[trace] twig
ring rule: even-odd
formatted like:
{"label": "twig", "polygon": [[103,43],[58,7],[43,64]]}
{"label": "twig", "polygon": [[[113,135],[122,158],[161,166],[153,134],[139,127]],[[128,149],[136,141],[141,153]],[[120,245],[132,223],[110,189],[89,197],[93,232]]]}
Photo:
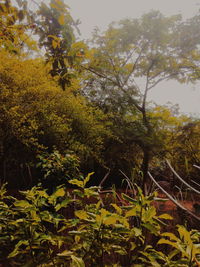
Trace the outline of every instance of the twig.
{"label": "twig", "polygon": [[110,173],[110,168],[109,170],[101,181],[99,185],[100,188],[108,177]]}
{"label": "twig", "polygon": [[136,196],[136,192],[134,187],[130,179],[124,172],[119,169],[119,170],[121,173],[125,178],[130,189],[134,191],[133,192],[134,196]]}

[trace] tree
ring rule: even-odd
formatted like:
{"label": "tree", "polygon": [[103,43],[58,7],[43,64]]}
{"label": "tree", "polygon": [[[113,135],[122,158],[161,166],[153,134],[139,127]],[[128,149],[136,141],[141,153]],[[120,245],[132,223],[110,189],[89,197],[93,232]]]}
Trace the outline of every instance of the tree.
{"label": "tree", "polygon": [[[125,109],[125,114],[133,115],[138,114],[140,120],[138,120],[140,127],[140,136],[133,131],[132,134],[135,137],[133,142],[137,143],[140,147],[143,153],[143,158],[141,166],[143,173],[143,180],[142,185],[144,191],[147,180],[149,163],[152,157],[152,152],[156,147],[156,133],[154,130],[148,110],[148,103],[147,99],[149,91],[162,82],[171,79],[175,79],[182,83],[193,79],[198,73],[198,62],[194,60],[194,53],[198,58],[199,52],[196,45],[196,50],[187,50],[186,54],[181,48],[181,44],[177,39],[179,31],[183,25],[180,16],[164,17],[159,11],[153,11],[137,19],[130,20],[128,19],[110,25],[107,31],[103,34],[95,33],[93,39],[93,46],[89,60],[82,67],[88,71],[87,82],[84,89],[84,93],[92,102],[97,103],[106,112],[112,112],[116,104],[118,113]],[[120,100],[125,99],[125,104]]]}
{"label": "tree", "polygon": [[[69,154],[75,155],[80,161],[82,166],[87,165],[88,161],[95,158],[97,161],[101,161],[101,152],[104,146],[104,140],[109,134],[109,129],[106,120],[106,116],[99,110],[90,106],[82,96],[74,95],[74,91],[77,91],[79,84],[74,82],[66,92],[62,91],[57,84],[48,73],[50,68],[48,65],[44,66],[44,61],[37,59],[30,59],[28,60],[23,57],[14,56],[6,51],[0,51],[0,79],[1,83],[0,102],[0,123],[1,177],[10,183],[13,187],[35,184],[38,178],[35,172],[35,165],[37,162],[37,155],[45,153],[51,153],[57,149],[62,155]],[[29,170],[33,170],[32,177],[30,174]]]}
{"label": "tree", "polygon": [[63,90],[65,90],[65,87],[71,85],[71,81],[76,75],[75,66],[77,62],[77,53],[85,46],[80,44],[81,42],[78,43],[79,51],[77,51],[77,48],[75,35],[75,31],[79,33],[78,27],[79,21],[74,21],[69,12],[69,7],[65,4],[63,0],[51,0],[49,6],[43,2],[39,5],[36,14],[35,12],[36,17],[34,18],[35,32],[39,37],[39,46],[45,50],[45,57],[47,62],[51,63],[51,68],[50,73],[53,77],[57,77],[59,83]]}
{"label": "tree", "polygon": [[0,7],[0,49],[5,49],[15,54],[20,54],[25,47],[27,52],[27,48],[32,50],[37,48],[36,42],[31,38],[34,30],[34,26],[31,15],[27,7],[27,1],[18,0],[18,7],[12,4],[12,1],[8,0],[4,0],[4,4],[1,0]]}

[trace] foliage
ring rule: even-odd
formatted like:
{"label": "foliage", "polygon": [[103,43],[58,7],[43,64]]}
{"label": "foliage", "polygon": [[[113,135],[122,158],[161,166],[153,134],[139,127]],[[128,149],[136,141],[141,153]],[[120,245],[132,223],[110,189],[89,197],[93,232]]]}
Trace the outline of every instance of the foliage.
{"label": "foliage", "polygon": [[[0,105],[0,123],[1,127],[0,134],[1,138],[2,154],[5,172],[2,173],[2,177],[7,177],[7,181],[16,186],[16,180],[10,181],[22,171],[25,171],[27,164],[31,167],[31,164],[36,162],[36,155],[44,153],[51,153],[55,147],[62,154],[66,154],[70,151],[81,160],[82,165],[87,163],[90,158],[94,158],[101,161],[101,153],[105,137],[109,135],[109,126],[104,115],[96,108],[91,107],[81,96],[75,94],[80,84],[74,82],[70,89],[66,92],[62,91],[54,80],[48,74],[49,68],[44,66],[43,60],[33,59],[25,60],[18,57],[12,56],[3,50],[0,54],[0,76],[1,82]],[[4,171],[2,166],[1,171]],[[23,180],[18,182],[23,183]]]}
{"label": "foliage", "polygon": [[38,9],[36,13],[36,17],[34,20],[36,26],[35,33],[39,35],[39,46],[45,49],[45,55],[47,62],[51,62],[51,68],[50,72],[53,77],[57,76],[60,84],[64,91],[67,84],[68,88],[71,84],[71,80],[75,77],[73,70],[74,59],[70,53],[72,45],[75,42],[74,29],[77,29],[77,23],[72,18],[69,12],[69,7],[61,0],[51,0],[49,6],[42,2]]}
{"label": "foliage", "polygon": [[27,6],[27,1],[18,0],[19,7],[14,6],[9,0],[0,1],[0,50],[5,49],[12,53],[16,54],[20,54],[24,48],[33,50],[37,50],[37,43],[30,37],[33,31],[35,26],[32,22],[31,17],[28,11]]}
{"label": "foliage", "polygon": [[[108,207],[98,192],[98,187],[86,187],[91,175],[90,173],[85,179],[73,179],[69,182],[77,187],[71,193],[66,191],[63,187],[59,187],[50,195],[43,189],[39,187],[34,187],[28,191],[21,192],[22,196],[18,199],[7,195],[5,186],[2,187],[0,193],[1,201],[0,216],[0,252],[1,262],[7,264],[25,266],[107,266],[116,264],[121,267],[120,262],[126,256],[126,261],[129,266],[181,266],[195,266],[199,258],[199,232],[195,231],[188,232],[183,226],[178,226],[179,238],[171,233],[161,233],[161,227],[167,220],[172,219],[168,214],[157,215],[156,210],[152,203],[154,199],[154,195],[144,197],[140,188],[137,188],[138,193],[135,200],[127,195],[122,196],[127,205],[122,206],[113,199]],[[155,244],[154,249],[151,244],[153,235],[157,237],[159,246],[164,243],[171,246],[170,253],[161,252]]]}
{"label": "foliage", "polygon": [[[175,36],[179,33],[182,20],[180,16],[165,17],[159,11],[152,11],[137,19],[126,19],[116,23],[112,23],[104,33],[95,32],[92,41],[93,46],[90,50],[90,57],[84,62],[84,67],[87,71],[86,82],[84,89],[84,95],[111,117],[116,124],[116,129],[122,128],[124,132],[124,140],[122,141],[125,146],[128,141],[140,147],[140,154],[143,154],[141,164],[141,169],[143,172],[143,190],[147,179],[147,171],[154,154],[159,153],[162,144],[159,135],[155,130],[158,126],[155,127],[155,121],[152,117],[150,106],[148,103],[148,95],[150,91],[162,82],[171,79],[175,79],[180,82],[186,82],[193,81],[198,74],[199,65],[197,60],[199,53],[198,46],[194,46],[194,51],[180,52],[180,43]],[[196,59],[192,56],[196,53]],[[129,121],[127,122],[127,116]]]}
{"label": "foliage", "polygon": [[58,152],[60,151],[54,150],[51,154],[45,153],[38,155],[38,158],[39,162],[37,165],[38,168],[41,169],[41,175],[42,179],[40,181],[44,188],[52,188],[54,189],[57,185],[65,183],[72,175],[75,177],[80,175],[80,163],[78,159],[74,154],[70,153],[63,155],[62,155]]}

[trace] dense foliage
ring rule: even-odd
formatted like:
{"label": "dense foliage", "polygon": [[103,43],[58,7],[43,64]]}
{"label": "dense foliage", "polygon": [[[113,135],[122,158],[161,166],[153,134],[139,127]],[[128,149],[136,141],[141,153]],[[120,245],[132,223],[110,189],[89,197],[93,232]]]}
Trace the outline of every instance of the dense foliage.
{"label": "dense foliage", "polygon": [[[73,179],[68,182],[78,187],[69,193],[64,187],[58,187],[53,194],[48,195],[46,191],[39,187],[34,187],[30,190],[20,193],[24,196],[19,199],[6,195],[5,187],[2,187],[0,193],[0,202],[1,206],[0,215],[0,225],[1,229],[0,240],[0,254],[1,262],[11,266],[124,266],[164,266],[168,267],[177,266],[197,266],[199,260],[200,250],[199,245],[200,233],[197,231],[187,231],[185,227],[179,225],[177,228],[177,235],[167,232],[161,231],[167,220],[173,219],[167,214],[156,215],[156,208],[152,205],[155,195],[143,196],[141,189],[137,188],[137,197],[134,199],[127,195],[122,195],[122,201],[127,204],[124,206],[117,202],[115,197],[109,196],[110,202],[98,194],[99,187],[87,187],[86,185],[90,178],[90,173],[86,178],[81,180]],[[165,251],[162,250],[165,244]]]}
{"label": "dense foliage", "polygon": [[[174,79],[181,83],[195,82],[199,80],[200,47],[199,42],[199,14],[184,22],[180,16],[165,17],[159,11],[152,11],[137,19],[127,19],[111,24],[105,32],[94,31],[92,39],[87,43],[76,38],[79,32],[78,21],[74,21],[69,12],[69,8],[63,0],[51,0],[48,4],[22,0],[0,0],[0,178],[2,187],[0,191],[0,263],[4,266],[167,266],[200,266],[199,232],[179,225],[170,232],[164,232],[172,219],[168,214],[158,214],[155,206],[156,194],[147,195],[147,191],[153,188],[148,178],[149,169],[157,180],[168,182],[168,190],[184,188],[180,182],[174,181],[173,176],[166,164],[166,159],[171,161],[175,169],[188,183],[199,184],[199,171],[191,166],[200,164],[200,122],[198,118],[189,117],[179,113],[177,106],[160,106],[148,102],[148,93],[165,80]],[[119,197],[113,188],[106,197],[100,193],[102,186],[110,186],[117,187],[128,187],[135,193],[132,197],[124,194]],[[84,178],[87,174],[94,171],[94,178],[90,181],[91,174]],[[7,183],[7,194],[4,183]]]}

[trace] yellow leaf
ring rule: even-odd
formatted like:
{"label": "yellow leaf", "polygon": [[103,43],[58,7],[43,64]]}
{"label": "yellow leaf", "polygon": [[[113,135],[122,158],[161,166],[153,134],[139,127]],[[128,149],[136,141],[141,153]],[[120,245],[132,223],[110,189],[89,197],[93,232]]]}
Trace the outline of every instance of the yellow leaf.
{"label": "yellow leaf", "polygon": [[118,206],[115,204],[111,204],[115,209],[117,212],[117,213],[121,215],[122,213],[122,209]]}
{"label": "yellow leaf", "polygon": [[168,214],[161,214],[163,215],[159,215],[158,218],[163,219],[169,220],[173,220],[172,216],[171,216]]}
{"label": "yellow leaf", "polygon": [[54,194],[56,197],[63,197],[65,194],[65,189],[63,188],[61,188],[57,190]]}
{"label": "yellow leaf", "polygon": [[64,25],[65,21],[65,16],[62,14],[58,19],[58,21],[60,25]]}
{"label": "yellow leaf", "polygon": [[132,242],[131,243],[131,250],[130,248],[131,251],[135,249],[136,248],[136,244]]}
{"label": "yellow leaf", "polygon": [[86,211],[82,210],[77,210],[79,211],[75,211],[75,215],[80,219],[84,219],[83,220],[87,219],[88,216]]}
{"label": "yellow leaf", "polygon": [[88,174],[86,178],[85,178],[83,183],[84,185],[85,186],[90,179],[91,175],[95,174],[93,173],[95,172],[92,172]]}
{"label": "yellow leaf", "polygon": [[54,40],[52,40],[52,45],[55,50],[58,46],[58,42]]}
{"label": "yellow leaf", "polygon": [[127,212],[125,216],[126,217],[136,216],[136,214],[137,210],[133,208]]}
{"label": "yellow leaf", "polygon": [[110,216],[104,219],[104,224],[107,225],[115,224],[117,220],[114,216]]}

